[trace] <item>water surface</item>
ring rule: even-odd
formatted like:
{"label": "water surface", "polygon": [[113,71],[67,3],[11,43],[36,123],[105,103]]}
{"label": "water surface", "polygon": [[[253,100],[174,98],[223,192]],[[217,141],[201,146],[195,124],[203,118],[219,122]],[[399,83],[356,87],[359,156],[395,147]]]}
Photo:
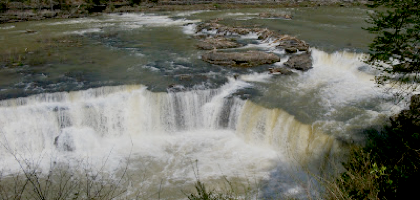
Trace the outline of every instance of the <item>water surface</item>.
{"label": "water surface", "polygon": [[[58,163],[67,163],[77,172],[80,163],[86,163],[95,170],[103,169],[112,174],[118,174],[126,165],[133,181],[128,195],[147,198],[185,199],[182,191],[189,190],[198,178],[216,188],[226,187],[226,178],[235,183],[236,188],[251,188],[248,193],[240,189],[240,195],[250,194],[258,198],[285,196],[289,197],[306,198],[317,194],[311,179],[305,174],[309,170],[317,174],[327,173],[332,157],[345,151],[346,144],[363,141],[363,131],[373,126],[379,126],[392,114],[402,108],[393,104],[391,95],[377,88],[373,80],[376,71],[363,62],[372,36],[362,30],[367,10],[360,8],[286,8],[282,9],[247,9],[212,11],[113,14],[87,18],[36,21],[0,25],[1,58],[0,67],[0,154],[3,158],[0,165],[5,172],[14,173],[20,169],[13,153],[18,153],[23,159],[40,161],[39,170],[46,172]],[[282,58],[282,62],[251,68],[232,68],[213,65],[204,62],[199,58],[205,51],[196,49],[195,27],[199,22],[222,17],[221,24],[246,27],[261,27],[298,37],[310,43],[314,68],[306,72],[295,71],[289,76],[268,74],[268,68],[281,66],[291,56],[268,41],[256,40],[256,35],[231,36],[245,45],[240,51],[251,49],[274,53]],[[293,20],[277,18],[259,18],[261,11],[293,15]]]}

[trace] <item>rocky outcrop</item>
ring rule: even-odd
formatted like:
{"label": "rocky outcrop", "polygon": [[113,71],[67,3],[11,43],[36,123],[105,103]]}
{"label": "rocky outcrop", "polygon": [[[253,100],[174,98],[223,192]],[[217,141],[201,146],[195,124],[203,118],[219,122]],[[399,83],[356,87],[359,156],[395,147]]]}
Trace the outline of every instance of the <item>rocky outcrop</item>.
{"label": "rocky outcrop", "polygon": [[391,117],[391,123],[394,128],[402,129],[407,130],[420,130],[420,94],[416,94],[411,97],[411,103],[409,108],[410,109],[401,111],[400,113]]}
{"label": "rocky outcrop", "polygon": [[[273,44],[277,44],[276,48],[285,49],[286,52],[291,53],[295,53],[299,51],[309,51],[309,45],[305,42],[294,37],[280,34],[271,30],[264,28],[253,28],[231,27],[217,23],[222,19],[217,19],[209,22],[199,24],[196,29],[197,37],[202,40],[197,44],[197,48],[207,50],[214,49],[235,48],[241,45],[228,38],[225,36],[236,35],[244,35],[252,33],[256,33],[259,40],[264,40]],[[211,51],[202,55],[202,60],[217,65],[237,67],[251,67],[259,65],[276,63],[280,61],[280,59],[277,55],[257,51],[243,52],[223,52]],[[286,67],[280,68],[271,68],[269,73],[278,74],[289,74],[293,73],[291,69],[306,71],[312,68],[312,61],[310,53],[301,54],[292,56],[285,64]]]}
{"label": "rocky outcrop", "polygon": [[269,73],[272,74],[276,74],[289,75],[294,73],[289,69],[285,68],[284,68],[269,68]]}
{"label": "rocky outcrop", "polygon": [[211,22],[199,24],[196,29],[196,33],[201,32],[205,30],[215,32],[218,34],[224,35],[231,34],[245,35],[249,34],[253,32],[257,32],[261,29],[259,28],[253,28],[233,27],[227,26],[217,23],[220,19],[218,19],[211,21]]}
{"label": "rocky outcrop", "polygon": [[225,66],[238,67],[252,67],[265,64],[271,64],[280,61],[280,58],[274,54],[257,51],[239,52],[221,52],[211,51],[202,55],[202,60],[212,64]]}
{"label": "rocky outcrop", "polygon": [[234,40],[223,37],[209,37],[197,43],[196,45],[198,49],[209,50],[215,49],[219,49],[234,48],[242,46],[241,44],[235,42]]}
{"label": "rocky outcrop", "polygon": [[221,19],[217,19],[210,22],[197,25],[196,33],[210,33],[208,32],[214,33],[218,35],[229,35],[233,34],[242,35],[246,35],[251,33],[255,33],[259,36],[257,38],[261,40],[272,39],[272,41],[279,43],[277,47],[283,49],[289,53],[295,53],[298,51],[308,51],[309,45],[305,42],[294,37],[286,35],[282,35],[278,33],[265,28],[254,28],[232,27],[227,26],[217,23]]}
{"label": "rocky outcrop", "polygon": [[218,22],[223,19],[216,19],[209,22],[199,24],[196,29],[196,33],[208,31],[206,32],[213,32],[220,35],[229,35],[233,34],[240,35],[246,35],[251,33],[255,33],[260,37],[258,38],[263,40],[272,37],[276,39],[280,38],[283,36],[266,28],[260,28],[256,27],[252,28],[238,27],[232,27],[224,25],[218,23]]}
{"label": "rocky outcrop", "polygon": [[309,45],[305,42],[294,37],[290,36],[284,36],[279,39],[276,41],[280,43],[279,44],[277,47],[278,48],[284,49],[287,53],[295,53],[299,50],[300,51],[308,51],[309,49]]}
{"label": "rocky outcrop", "polygon": [[290,68],[303,71],[306,71],[312,68],[312,60],[310,52],[306,52],[306,53],[295,55],[294,55],[291,57],[289,59],[284,65]]}
{"label": "rocky outcrop", "polygon": [[269,39],[270,38],[277,39],[282,37],[282,35],[280,34],[265,28],[266,29],[257,29],[259,30],[255,32],[258,34],[258,39],[263,40]]}

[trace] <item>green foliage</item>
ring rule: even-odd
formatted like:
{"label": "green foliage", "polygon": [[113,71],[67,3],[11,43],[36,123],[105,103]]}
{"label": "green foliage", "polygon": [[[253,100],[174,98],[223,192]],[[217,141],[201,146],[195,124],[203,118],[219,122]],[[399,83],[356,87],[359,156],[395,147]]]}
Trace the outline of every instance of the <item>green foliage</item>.
{"label": "green foliage", "polygon": [[420,177],[420,141],[419,134],[415,131],[420,129],[412,129],[408,126],[405,128],[390,128],[386,132],[378,133],[371,133],[368,143],[364,148],[356,147],[352,149],[348,162],[344,164],[346,171],[336,181],[338,191],[330,192],[330,196],[333,194],[341,193],[341,199],[404,199],[405,196],[416,195],[415,183]]}
{"label": "green foliage", "polygon": [[[396,79],[391,74],[400,74],[396,77],[397,81],[404,82],[409,81],[420,82],[419,71],[420,73],[420,15],[420,2],[417,0],[370,0],[368,6],[374,8],[380,8],[371,13],[368,21],[372,26],[365,28],[368,31],[377,35],[370,47],[371,52],[371,58],[368,62],[374,65],[383,72],[383,73],[376,78],[378,84],[385,84],[391,79]],[[411,78],[406,78],[411,74]]]}
{"label": "green foliage", "polygon": [[140,4],[142,0],[129,0],[129,2],[131,6],[135,5],[139,5]]}
{"label": "green foliage", "polygon": [[105,9],[107,4],[108,4],[108,0],[85,0],[86,3],[85,8],[89,13],[97,12],[101,12]]}
{"label": "green foliage", "polygon": [[107,4],[108,2],[108,0],[86,0],[84,1],[88,4],[99,5]]}
{"label": "green foliage", "polygon": [[216,194],[215,196],[212,191],[207,191],[204,184],[199,181],[198,180],[195,186],[197,194],[191,193],[188,197],[189,200],[217,200]]}
{"label": "green foliage", "polygon": [[216,3],[213,4],[214,8],[219,9],[221,8],[221,5]]}
{"label": "green foliage", "polygon": [[231,196],[232,195],[220,194],[213,192],[215,191],[210,191],[206,189],[205,185],[198,180],[195,185],[195,188],[197,193],[191,193],[186,197],[190,200],[235,200],[237,199]]}
{"label": "green foliage", "polygon": [[416,184],[412,184],[418,181],[420,176],[420,95],[413,95],[411,98],[410,110],[404,110],[397,115],[391,117],[391,126],[385,128],[380,132],[373,130],[367,133],[368,138],[364,147],[357,146],[352,148],[347,162],[343,164],[346,171],[331,184],[333,189],[327,191],[330,199],[405,199],[406,196],[411,196],[416,195]]}
{"label": "green foliage", "polygon": [[7,5],[5,1],[0,1],[0,13],[2,13],[6,11],[7,9]]}

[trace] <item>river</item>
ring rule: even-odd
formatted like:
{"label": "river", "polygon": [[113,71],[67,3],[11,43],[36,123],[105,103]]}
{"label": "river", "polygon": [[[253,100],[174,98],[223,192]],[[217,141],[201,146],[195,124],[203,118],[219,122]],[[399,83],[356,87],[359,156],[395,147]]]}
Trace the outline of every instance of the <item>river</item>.
{"label": "river", "polygon": [[[27,161],[36,165],[38,170],[45,173],[60,164],[69,165],[71,170],[87,169],[100,170],[116,176],[126,169],[131,178],[127,196],[154,199],[184,199],[184,191],[191,191],[196,180],[200,179],[210,187],[226,189],[231,182],[242,197],[248,195],[252,198],[293,197],[305,199],[318,195],[319,188],[313,176],[325,174],[334,169],[335,159],[345,155],[347,144],[363,142],[364,130],[379,128],[390,115],[399,111],[404,106],[394,104],[392,95],[377,87],[374,82],[375,70],[363,62],[368,51],[367,46],[373,37],[360,28],[366,25],[367,8],[312,8],[248,9],[204,11],[110,14],[97,17],[35,21],[5,24],[0,25],[1,60],[0,65],[0,157],[0,167],[4,174],[12,174],[21,170],[20,162]],[[253,68],[231,68],[207,64],[199,58],[205,51],[196,49],[196,25],[202,21],[221,18],[221,23],[229,25],[266,28],[304,40],[311,45],[313,68],[306,72],[296,71],[291,75],[274,75],[268,73],[269,64]],[[290,56],[267,41],[257,40],[258,36],[251,34],[246,36],[231,36],[246,46],[239,48],[264,51],[279,55],[282,61],[272,65],[281,66]],[[260,12],[268,12],[292,15],[293,19],[258,17]]]}

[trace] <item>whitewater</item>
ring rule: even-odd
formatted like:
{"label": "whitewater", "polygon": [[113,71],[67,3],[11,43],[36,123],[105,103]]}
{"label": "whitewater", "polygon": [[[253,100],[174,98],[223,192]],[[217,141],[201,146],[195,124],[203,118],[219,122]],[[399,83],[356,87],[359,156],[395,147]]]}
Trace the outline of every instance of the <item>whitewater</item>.
{"label": "whitewater", "polygon": [[[2,88],[5,94],[18,97],[4,98],[0,102],[0,168],[3,175],[15,174],[28,167],[34,167],[41,174],[47,174],[56,167],[66,165],[74,172],[86,170],[106,172],[116,179],[125,170],[132,176],[126,198],[140,189],[142,195],[154,199],[160,198],[171,199],[186,199],[183,191],[192,189],[193,184],[199,179],[218,189],[226,186],[225,180],[230,180],[238,186],[252,188],[254,199],[281,196],[307,198],[317,195],[316,181],[308,173],[316,176],[328,173],[340,160],[345,153],[348,144],[363,141],[363,129],[374,126],[381,126],[386,119],[406,106],[403,101],[397,105],[392,101],[392,95],[377,87],[374,81],[376,71],[362,61],[367,58],[364,53],[345,50],[327,51],[311,47],[313,69],[306,72],[296,71],[290,76],[270,74],[263,68],[239,70],[205,65],[197,61],[200,57],[197,51],[188,49],[195,32],[196,24],[213,12],[207,11],[177,13],[173,16],[154,14],[137,14],[109,15],[99,18],[72,19],[53,22],[40,22],[33,25],[53,29],[64,26],[67,30],[55,32],[60,35],[94,39],[93,47],[100,41],[107,44],[99,48],[109,48],[112,56],[121,57],[116,51],[122,50],[129,55],[123,58],[133,63],[106,65],[101,65],[97,78],[88,79],[93,73],[85,75],[89,81],[78,81],[77,77],[63,83],[52,83],[46,81],[46,86],[33,88],[34,83],[24,79],[18,84]],[[244,45],[241,49],[256,49],[277,54],[283,59],[273,66],[282,66],[289,57],[283,50],[277,50],[272,41],[260,41]],[[240,21],[254,20],[259,16],[256,12],[214,13],[233,18],[241,16]],[[174,32],[180,41],[174,42],[170,36],[157,34],[165,30]],[[192,83],[185,84],[179,75],[192,74]],[[141,44],[132,45],[124,40],[129,36],[140,40]],[[237,39],[243,41],[259,38],[254,33]],[[24,93],[10,94],[6,92],[20,89],[21,85],[25,85]],[[160,39],[152,46],[146,40],[155,37]],[[176,46],[181,52],[170,52],[168,46]],[[11,31],[17,27],[8,26],[1,31]],[[63,92],[61,84],[68,86]],[[141,31],[141,39],[135,31]],[[36,81],[41,78],[30,75]],[[269,19],[267,23],[279,19]],[[87,63],[93,68],[95,63]]]}

